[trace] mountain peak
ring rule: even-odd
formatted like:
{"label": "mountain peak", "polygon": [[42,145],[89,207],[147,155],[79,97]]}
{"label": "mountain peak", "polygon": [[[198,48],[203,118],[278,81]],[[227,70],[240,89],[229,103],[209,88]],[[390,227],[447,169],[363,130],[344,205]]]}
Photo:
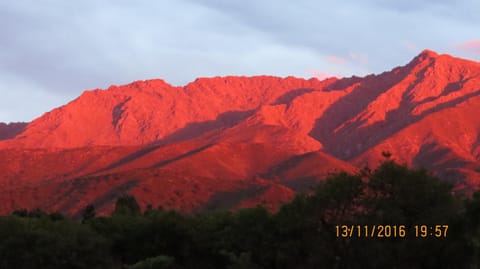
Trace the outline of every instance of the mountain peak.
{"label": "mountain peak", "polygon": [[439,57],[439,54],[436,52],[431,50],[425,49],[410,62],[414,64],[415,65],[427,62],[429,62],[433,61]]}
{"label": "mountain peak", "polygon": [[419,55],[419,57],[428,58],[435,58],[440,55],[436,52],[432,50],[426,49],[424,49]]}
{"label": "mountain peak", "polygon": [[414,68],[418,68],[418,67],[422,68],[433,63],[438,61],[439,59],[444,58],[445,55],[438,54],[437,52],[428,49],[424,49],[422,52],[415,57],[405,66],[410,73],[413,67]]}

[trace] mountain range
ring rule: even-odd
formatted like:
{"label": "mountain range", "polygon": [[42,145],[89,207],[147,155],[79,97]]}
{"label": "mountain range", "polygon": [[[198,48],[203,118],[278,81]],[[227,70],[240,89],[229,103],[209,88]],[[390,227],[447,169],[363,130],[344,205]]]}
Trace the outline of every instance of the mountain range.
{"label": "mountain range", "polygon": [[87,204],[92,204],[103,214],[111,212],[118,197],[125,194],[133,194],[143,209],[148,205],[192,211],[246,207],[261,204],[273,210],[293,198],[297,191],[307,191],[330,173],[338,171],[354,172],[366,166],[374,168],[384,159],[381,152],[390,152],[396,161],[412,166],[427,168],[442,178],[453,182],[459,190],[470,191],[478,189],[480,181],[480,115],[480,63],[425,50],[408,63],[381,74],[359,77],[318,79],[284,78],[265,76],[244,77],[236,76],[200,78],[182,87],[175,87],[159,79],[134,82],[126,85],[86,91],[76,99],[43,115],[29,123],[0,124],[0,213],[4,214],[20,208],[38,208],[77,216]]}

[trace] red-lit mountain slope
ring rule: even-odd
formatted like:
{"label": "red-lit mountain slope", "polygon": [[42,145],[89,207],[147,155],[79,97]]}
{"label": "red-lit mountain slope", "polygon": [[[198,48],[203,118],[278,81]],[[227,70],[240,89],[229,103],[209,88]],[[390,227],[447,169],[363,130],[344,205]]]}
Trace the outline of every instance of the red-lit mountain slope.
{"label": "red-lit mountain slope", "polygon": [[102,212],[110,211],[116,198],[123,193],[134,193],[141,204],[177,208],[190,211],[217,208],[234,208],[261,203],[272,209],[292,198],[296,190],[306,191],[330,172],[342,170],[354,171],[365,165],[376,166],[381,159],[381,152],[387,150],[393,153],[394,158],[412,165],[427,167],[466,188],[477,188],[480,177],[480,118],[475,114],[480,108],[480,63],[424,51],[406,65],[378,75],[327,80],[267,77],[220,77],[199,79],[183,87],[174,87],[161,80],[138,81],[124,86],[113,86],[106,90],[87,91],[75,100],[36,119],[13,139],[0,141],[0,168],[3,172],[0,178],[0,212],[5,213],[13,209],[38,207],[76,215],[87,203],[93,203]]}

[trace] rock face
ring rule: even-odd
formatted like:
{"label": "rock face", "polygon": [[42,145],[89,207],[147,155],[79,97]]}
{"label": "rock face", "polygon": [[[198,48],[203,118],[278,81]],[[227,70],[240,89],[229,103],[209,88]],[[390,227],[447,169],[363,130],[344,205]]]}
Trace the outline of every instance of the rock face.
{"label": "rock face", "polygon": [[103,213],[110,211],[116,198],[126,192],[135,194],[142,206],[149,204],[186,210],[200,210],[214,208],[232,208],[261,203],[273,209],[293,197],[295,191],[307,189],[330,172],[337,170],[355,171],[359,167],[376,165],[382,160],[381,151],[390,151],[396,159],[414,166],[423,166],[467,189],[476,189],[480,179],[480,118],[476,115],[480,108],[480,63],[452,57],[425,50],[406,65],[378,75],[326,80],[270,77],[266,76],[201,78],[183,87],[174,87],[161,80],[137,81],[125,86],[112,86],[106,90],[87,91],[76,99],[9,133],[0,124],[0,139],[11,138],[0,142],[0,170],[0,212],[5,213],[17,208],[41,208],[74,214],[91,202]]}

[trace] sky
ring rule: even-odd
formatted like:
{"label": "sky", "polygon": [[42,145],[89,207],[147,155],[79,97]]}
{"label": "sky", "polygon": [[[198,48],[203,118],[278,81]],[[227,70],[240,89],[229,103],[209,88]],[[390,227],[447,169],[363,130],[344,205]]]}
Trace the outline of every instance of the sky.
{"label": "sky", "polygon": [[476,0],[338,0],[334,1],[286,0],[92,0],[75,1],[54,0],[6,0],[0,2],[0,122],[30,121],[50,110],[69,102],[86,90],[126,84],[136,80],[160,78],[175,86],[182,86],[200,77],[231,75],[256,75],[293,76],[307,78],[346,77],[380,73],[405,64],[426,48],[464,58],[480,61],[480,1]]}

